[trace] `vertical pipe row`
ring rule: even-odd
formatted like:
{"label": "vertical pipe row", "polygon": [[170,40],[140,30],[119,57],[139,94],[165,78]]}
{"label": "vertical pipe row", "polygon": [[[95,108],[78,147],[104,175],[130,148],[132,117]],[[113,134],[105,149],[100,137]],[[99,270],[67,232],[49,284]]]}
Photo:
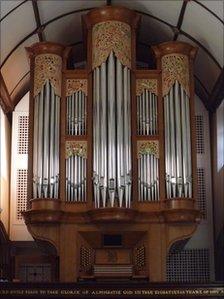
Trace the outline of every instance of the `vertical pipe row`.
{"label": "vertical pipe row", "polygon": [[165,153],[166,175],[166,192],[167,198],[184,197],[192,197],[192,184],[191,180],[192,176],[191,159],[191,146],[190,125],[190,121],[189,98],[180,84],[176,81],[169,94],[164,97],[164,106],[165,128]]}
{"label": "vertical pipe row", "polygon": [[78,136],[87,134],[86,133],[86,96],[82,91],[78,91],[67,97],[66,105],[67,115],[67,134],[69,135],[73,135]]}
{"label": "vertical pipe row", "polygon": [[66,201],[73,202],[82,202],[86,201],[86,165],[87,159],[83,157],[81,157],[77,155],[73,155],[66,159]]}
{"label": "vertical pipe row", "polygon": [[35,97],[34,104],[34,145],[33,152],[34,150],[33,161],[33,198],[58,198],[59,174],[59,138],[60,116],[60,97],[56,96],[49,80],[47,80],[40,93],[40,94]]}
{"label": "vertical pipe row", "polygon": [[130,71],[127,67],[123,66],[112,51],[109,57],[101,66],[94,69],[93,74],[94,87],[93,112],[93,176],[95,207],[104,207],[130,207],[131,195],[131,147],[130,96]]}
{"label": "vertical pipe row", "polygon": [[141,95],[137,96],[137,117],[138,131],[138,135],[146,135],[146,136],[159,134],[158,133],[157,114],[157,108],[158,110],[157,103],[157,96],[153,93],[147,90],[144,90],[144,91]]}
{"label": "vertical pipe row", "polygon": [[159,199],[159,160],[154,155],[148,154],[143,154],[138,160],[138,176],[139,196],[139,200],[142,201],[146,202],[151,201],[158,201]]}

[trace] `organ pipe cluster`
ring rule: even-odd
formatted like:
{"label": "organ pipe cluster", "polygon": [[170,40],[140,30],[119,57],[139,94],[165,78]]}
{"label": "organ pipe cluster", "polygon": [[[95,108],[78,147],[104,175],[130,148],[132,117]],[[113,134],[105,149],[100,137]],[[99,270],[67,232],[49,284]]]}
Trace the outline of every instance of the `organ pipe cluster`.
{"label": "organ pipe cluster", "polygon": [[97,208],[102,207],[130,207],[131,201],[131,115],[130,106],[131,102],[130,89],[130,70],[127,66],[123,66],[117,57],[111,52],[107,60],[93,70],[94,93],[93,98],[93,173],[94,193],[95,205]]}
{"label": "organ pipe cluster", "polygon": [[77,136],[86,134],[86,97],[84,93],[82,91],[78,91],[67,97],[67,134],[69,135],[73,135]]}
{"label": "organ pipe cluster", "polygon": [[59,182],[59,142],[60,120],[60,97],[56,95],[52,86],[49,80],[47,80],[40,93],[35,97],[34,104],[34,124],[33,147],[33,198],[58,198]]}
{"label": "organ pipe cluster", "polygon": [[158,115],[157,108],[157,96],[153,93],[146,89],[145,89],[143,93],[141,95],[137,96],[137,113],[138,131],[138,135],[153,135],[158,134],[157,121],[157,113]]}
{"label": "organ pipe cluster", "polygon": [[72,202],[82,202],[86,201],[86,158],[82,157],[78,155],[73,155],[67,159],[66,160],[66,200]]}
{"label": "organ pipe cluster", "polygon": [[147,153],[145,153],[140,156],[138,160],[138,180],[139,200],[142,201],[158,201],[159,199],[159,159],[154,155]]}
{"label": "organ pipe cluster", "polygon": [[166,192],[167,198],[184,197],[192,198],[192,177],[191,154],[191,141],[190,118],[189,98],[181,84],[180,85],[177,80],[171,88],[169,92],[164,98],[165,136],[165,156],[166,178]]}

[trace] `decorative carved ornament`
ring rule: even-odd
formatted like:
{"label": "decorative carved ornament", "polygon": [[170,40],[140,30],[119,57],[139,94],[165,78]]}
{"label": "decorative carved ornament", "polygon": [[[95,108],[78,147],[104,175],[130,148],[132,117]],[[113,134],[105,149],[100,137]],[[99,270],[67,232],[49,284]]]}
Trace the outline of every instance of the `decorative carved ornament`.
{"label": "decorative carved ornament", "polygon": [[93,69],[99,66],[104,62],[105,62],[112,50],[116,56],[123,65],[131,68],[131,29],[129,25],[123,22],[115,21],[108,21],[106,22],[102,22],[94,25],[92,32],[92,67]]}
{"label": "decorative carved ornament", "polygon": [[87,141],[66,141],[66,146],[65,155],[66,159],[70,158],[71,156],[75,156],[75,155],[83,158],[87,158]]}
{"label": "decorative carved ornament", "polygon": [[67,79],[66,82],[66,95],[67,97],[70,96],[76,92],[81,91],[87,96],[87,80],[85,79]]}
{"label": "decorative carved ornament", "polygon": [[150,92],[155,94],[158,95],[158,91],[157,80],[155,79],[137,79],[136,82],[136,95],[139,96],[146,90],[150,91]]}
{"label": "decorative carved ornament", "polygon": [[61,77],[62,63],[62,59],[60,56],[53,54],[41,54],[35,57],[34,83],[34,96],[37,96],[40,92],[43,86],[46,82],[48,80],[50,81],[52,86],[53,86],[55,93],[57,96],[61,96]]}
{"label": "decorative carved ornament", "polygon": [[163,92],[163,96],[167,95],[174,84],[176,80],[181,84],[188,96],[190,96],[189,85],[189,65],[188,58],[186,55],[180,54],[170,54],[162,57],[162,78]]}
{"label": "decorative carved ornament", "polygon": [[140,158],[141,158],[142,155],[146,155],[148,154],[153,155],[157,158],[159,159],[159,142],[156,140],[150,141],[146,140],[140,140],[138,141],[137,142],[137,157]]}

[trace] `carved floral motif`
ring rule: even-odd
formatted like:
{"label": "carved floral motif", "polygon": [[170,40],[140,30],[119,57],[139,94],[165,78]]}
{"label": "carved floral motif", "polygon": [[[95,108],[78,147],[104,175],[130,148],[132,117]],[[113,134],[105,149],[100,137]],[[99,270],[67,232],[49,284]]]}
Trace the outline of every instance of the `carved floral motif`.
{"label": "carved floral motif", "polygon": [[105,62],[112,50],[116,56],[122,64],[130,68],[131,68],[131,29],[129,25],[123,22],[115,21],[108,21],[106,22],[102,22],[97,24],[93,27],[92,36],[93,49],[92,54],[92,67],[93,69],[99,66],[104,62]]}
{"label": "carved floral motif", "polygon": [[142,155],[144,155],[148,154],[153,155],[157,158],[159,158],[159,142],[155,140],[151,141],[145,140],[142,141],[141,140],[137,141],[137,152],[138,158],[141,158]]}
{"label": "carved floral motif", "polygon": [[50,80],[52,86],[53,86],[55,93],[57,96],[61,96],[61,75],[62,63],[62,59],[60,56],[53,54],[41,54],[37,56],[36,56],[35,60],[34,81],[34,96],[37,96],[40,92],[43,86],[46,82],[48,80]]}
{"label": "carved floral motif", "polygon": [[139,96],[143,93],[145,89],[157,95],[158,95],[157,79],[137,79],[136,82],[136,95]]}
{"label": "carved floral motif", "polygon": [[182,85],[184,89],[188,96],[190,96],[189,85],[189,65],[188,58],[186,55],[180,54],[170,54],[162,57],[162,76],[163,92],[163,96],[164,96],[168,94],[170,89],[174,84],[176,80]]}
{"label": "carved floral motif", "polygon": [[67,160],[70,157],[75,155],[83,158],[87,158],[87,141],[67,141],[66,144],[65,156]]}
{"label": "carved floral motif", "polygon": [[66,82],[66,96],[70,96],[74,93],[80,91],[82,91],[87,97],[87,80],[85,79],[67,79]]}

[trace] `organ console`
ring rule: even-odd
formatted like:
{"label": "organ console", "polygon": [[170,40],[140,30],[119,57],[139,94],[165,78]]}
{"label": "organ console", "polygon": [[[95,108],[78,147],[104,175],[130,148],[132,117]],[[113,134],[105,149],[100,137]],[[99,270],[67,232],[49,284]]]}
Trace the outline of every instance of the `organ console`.
{"label": "organ console", "polygon": [[[146,279],[150,281],[166,281],[166,256],[171,245],[178,240],[189,238],[196,229],[199,218],[199,212],[196,207],[196,160],[194,122],[194,106],[193,61],[197,51],[194,47],[184,42],[166,42],[152,47],[157,63],[157,69],[136,69],[136,32],[141,18],[136,12],[123,7],[108,6],[91,10],[83,18],[83,24],[88,66],[82,69],[68,69],[71,48],[51,42],[36,43],[27,49],[30,58],[31,72],[28,195],[29,209],[23,213],[27,227],[34,238],[47,241],[55,246],[60,262],[60,282],[71,282],[80,279],[99,279],[103,276],[109,278]],[[108,247],[104,241],[105,234],[111,235],[111,243]],[[120,242],[113,241],[118,234]]]}

